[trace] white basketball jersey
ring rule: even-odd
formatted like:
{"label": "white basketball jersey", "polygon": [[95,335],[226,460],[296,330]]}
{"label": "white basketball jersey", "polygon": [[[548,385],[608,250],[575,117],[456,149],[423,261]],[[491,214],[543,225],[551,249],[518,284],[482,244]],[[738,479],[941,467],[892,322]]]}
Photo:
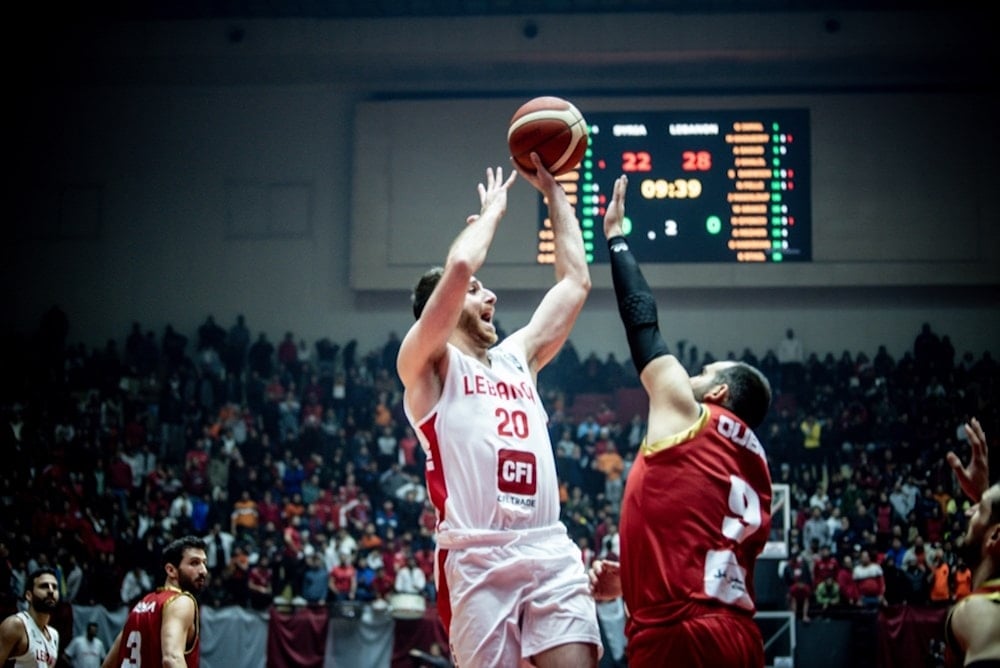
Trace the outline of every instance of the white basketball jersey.
{"label": "white basketball jersey", "polygon": [[31,616],[26,612],[20,612],[16,614],[21,620],[26,630],[28,639],[28,647],[25,653],[13,658],[15,668],[51,668],[55,666],[58,658],[59,638],[58,632],[51,626],[47,626],[48,639]]}
{"label": "white basketball jersey", "polygon": [[553,454],[547,429],[547,416],[522,353],[513,346],[507,347],[502,343],[489,351],[491,364],[487,366],[448,344],[448,369],[439,401],[419,423],[406,412],[427,455],[426,476],[429,495],[437,511],[439,532],[491,531],[548,527],[559,521],[558,485]]}

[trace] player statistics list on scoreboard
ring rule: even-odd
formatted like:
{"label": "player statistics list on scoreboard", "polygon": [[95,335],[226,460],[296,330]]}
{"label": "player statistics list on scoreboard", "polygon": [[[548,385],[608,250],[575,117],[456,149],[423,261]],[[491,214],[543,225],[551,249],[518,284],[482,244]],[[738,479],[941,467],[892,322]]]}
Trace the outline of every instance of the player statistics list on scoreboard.
{"label": "player statistics list on scoreboard", "polygon": [[[666,263],[703,262],[775,263],[811,261],[811,220],[808,111],[803,109],[756,110],[588,112],[589,146],[578,168],[559,177],[581,222],[588,259],[592,264],[609,261],[602,220],[617,177],[625,173],[629,178],[624,227],[631,249],[639,262]],[[536,261],[545,265],[554,261],[554,238],[545,205],[541,203]]]}

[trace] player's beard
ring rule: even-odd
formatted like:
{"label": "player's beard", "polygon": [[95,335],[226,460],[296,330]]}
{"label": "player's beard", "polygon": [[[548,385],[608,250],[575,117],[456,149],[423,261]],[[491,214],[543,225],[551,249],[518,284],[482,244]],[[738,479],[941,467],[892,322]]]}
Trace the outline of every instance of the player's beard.
{"label": "player's beard", "polygon": [[484,322],[477,316],[472,314],[467,311],[463,311],[460,317],[459,328],[468,334],[475,342],[488,348],[496,343],[498,339],[495,329],[488,329],[484,327]]}
{"label": "player's beard", "polygon": [[181,590],[195,594],[200,594],[207,584],[207,575],[202,574],[197,576],[196,578],[189,578],[182,572],[178,572],[178,583]]}
{"label": "player's beard", "polygon": [[39,613],[46,614],[51,614],[58,608],[58,599],[55,597],[38,598],[32,597],[31,605],[32,609]]}

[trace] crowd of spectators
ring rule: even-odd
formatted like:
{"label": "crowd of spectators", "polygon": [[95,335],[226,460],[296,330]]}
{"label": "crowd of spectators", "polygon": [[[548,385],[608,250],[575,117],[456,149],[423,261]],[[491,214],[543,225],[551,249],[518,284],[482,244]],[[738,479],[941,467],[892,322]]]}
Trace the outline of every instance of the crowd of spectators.
{"label": "crowd of spectators", "polygon": [[[790,556],[781,571],[788,588],[788,606],[806,623],[816,614],[835,616],[854,611],[874,611],[891,604],[947,606],[970,593],[971,572],[963,543],[969,499],[962,494],[944,457],[949,450],[968,460],[968,446],[963,425],[974,416],[991,431],[998,425],[998,368],[989,351],[978,357],[966,352],[958,360],[949,339],[925,324],[915,337],[912,350],[896,361],[881,346],[874,355],[809,357],[802,368],[800,389],[784,389],[762,435],[771,461],[775,482],[790,484],[794,520],[789,539]],[[996,452],[992,452],[992,470],[997,470]]]}
{"label": "crowd of spectators", "polygon": [[[366,343],[306,342],[289,330],[274,344],[264,332],[253,338],[242,315],[227,329],[208,316],[191,341],[168,325],[160,337],[136,323],[123,339],[93,350],[67,343],[68,321],[53,308],[31,338],[4,341],[2,446],[9,463],[0,483],[0,594],[6,611],[14,610],[26,573],[41,564],[59,569],[65,601],[116,608],[133,601],[162,578],[158,553],[171,537],[192,533],[207,537],[211,582],[201,601],[208,605],[266,609],[276,601],[312,605],[384,601],[397,592],[433,599],[434,514],[424,488],[422,451],[403,414],[395,361],[400,341],[395,333]],[[949,449],[964,455],[960,424],[977,415],[989,434],[997,424],[997,366],[990,354],[956,356],[949,340],[925,325],[906,354],[895,360],[884,350],[804,355],[793,331],[759,358],[749,349],[725,355],[758,365],[775,385],[774,409],[758,433],[767,451],[774,481],[789,485],[793,515],[787,564],[788,602],[806,620],[821,611],[899,603],[945,603],[968,593],[967,569],[960,556],[966,501],[943,459]],[[629,467],[644,435],[643,415],[616,413],[614,392],[639,385],[630,363],[592,353],[581,360],[571,341],[538,379],[547,410],[562,491],[563,520],[588,559],[617,556],[619,503]],[[693,372],[715,358],[680,340],[673,351]],[[607,396],[600,410],[577,416],[573,402],[582,393]]]}

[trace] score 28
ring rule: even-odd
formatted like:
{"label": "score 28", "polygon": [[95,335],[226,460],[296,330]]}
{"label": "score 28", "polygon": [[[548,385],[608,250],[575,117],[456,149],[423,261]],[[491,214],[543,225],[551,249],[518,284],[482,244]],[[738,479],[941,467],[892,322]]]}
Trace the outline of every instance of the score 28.
{"label": "score 28", "polygon": [[682,167],[683,171],[709,171],[712,167],[712,157],[709,151],[699,150],[701,151],[682,151]]}
{"label": "score 28", "polygon": [[[621,153],[622,165],[622,171],[626,173],[647,172],[652,171],[652,161],[650,153],[646,151],[625,151]],[[686,172],[699,171],[709,171],[712,167],[712,156],[710,152],[702,150],[694,151],[682,151],[681,160],[681,169]]]}

